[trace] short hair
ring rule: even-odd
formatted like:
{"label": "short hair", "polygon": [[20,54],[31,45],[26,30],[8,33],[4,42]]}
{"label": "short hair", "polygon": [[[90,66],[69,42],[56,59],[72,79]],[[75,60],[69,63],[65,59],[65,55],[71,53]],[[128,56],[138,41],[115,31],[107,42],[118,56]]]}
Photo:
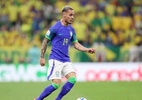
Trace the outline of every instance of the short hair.
{"label": "short hair", "polygon": [[68,6],[64,6],[62,10],[62,12],[67,12],[69,10],[74,10],[71,6],[67,5]]}

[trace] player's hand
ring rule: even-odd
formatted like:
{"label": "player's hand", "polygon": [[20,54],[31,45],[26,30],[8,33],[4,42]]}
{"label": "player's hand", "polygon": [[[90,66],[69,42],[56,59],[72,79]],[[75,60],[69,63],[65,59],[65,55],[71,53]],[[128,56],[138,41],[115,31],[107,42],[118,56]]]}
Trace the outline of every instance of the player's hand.
{"label": "player's hand", "polygon": [[95,53],[95,49],[93,48],[88,48],[87,52],[92,54]]}
{"label": "player's hand", "polygon": [[41,66],[45,66],[46,62],[45,58],[40,58],[40,64]]}

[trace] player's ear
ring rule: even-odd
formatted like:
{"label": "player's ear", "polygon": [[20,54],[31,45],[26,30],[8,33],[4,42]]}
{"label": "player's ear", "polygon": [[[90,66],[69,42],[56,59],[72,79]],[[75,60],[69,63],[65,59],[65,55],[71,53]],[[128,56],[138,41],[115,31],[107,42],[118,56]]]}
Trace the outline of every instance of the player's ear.
{"label": "player's ear", "polygon": [[65,16],[65,12],[62,12],[63,19]]}

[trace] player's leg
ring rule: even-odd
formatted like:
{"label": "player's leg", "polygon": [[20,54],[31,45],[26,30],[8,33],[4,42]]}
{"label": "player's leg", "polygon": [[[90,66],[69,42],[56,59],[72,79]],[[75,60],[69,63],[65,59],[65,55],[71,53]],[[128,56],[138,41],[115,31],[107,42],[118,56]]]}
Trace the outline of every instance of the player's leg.
{"label": "player's leg", "polygon": [[[64,71],[65,75],[65,77],[66,77],[68,81],[64,84],[61,90],[56,99],[57,100],[61,100],[73,87],[76,82],[76,74],[72,66],[67,66]],[[67,73],[69,74],[66,74]]]}
{"label": "player's leg", "polygon": [[61,81],[60,79],[53,79],[52,82],[52,84],[46,87],[43,91],[39,96],[39,97],[36,98],[36,100],[42,100],[48,96],[54,91],[59,88]]}
{"label": "player's leg", "polygon": [[63,64],[59,64],[61,63],[55,60],[49,60],[48,76],[48,79],[51,80],[52,80],[52,84],[46,87],[43,91],[39,96],[39,97],[36,98],[36,100],[42,100],[46,97],[48,96],[54,91],[59,88],[59,87],[61,83],[61,72],[62,66],[59,66]]}

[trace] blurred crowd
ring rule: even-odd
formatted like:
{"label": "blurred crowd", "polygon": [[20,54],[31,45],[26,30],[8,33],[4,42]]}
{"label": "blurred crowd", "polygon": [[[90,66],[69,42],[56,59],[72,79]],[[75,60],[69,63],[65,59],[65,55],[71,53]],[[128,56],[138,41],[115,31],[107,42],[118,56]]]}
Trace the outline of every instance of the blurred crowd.
{"label": "blurred crowd", "polygon": [[[106,62],[112,62],[110,61],[119,62],[142,62],[142,0],[7,0],[1,0],[0,3],[0,58],[1,62],[12,62],[13,60],[12,55],[17,54],[18,56],[14,58],[21,62],[31,62],[36,63],[40,55],[40,49],[41,43],[48,28],[61,18],[61,11],[63,6],[68,5],[72,6],[75,11],[75,17],[74,21],[72,25],[75,29],[77,34],[78,41],[85,46],[90,47],[96,47],[96,53],[95,58],[91,58],[87,61]],[[20,55],[15,50],[22,52],[27,52]],[[12,53],[8,53],[12,51]],[[89,54],[88,57],[89,59]]]}

